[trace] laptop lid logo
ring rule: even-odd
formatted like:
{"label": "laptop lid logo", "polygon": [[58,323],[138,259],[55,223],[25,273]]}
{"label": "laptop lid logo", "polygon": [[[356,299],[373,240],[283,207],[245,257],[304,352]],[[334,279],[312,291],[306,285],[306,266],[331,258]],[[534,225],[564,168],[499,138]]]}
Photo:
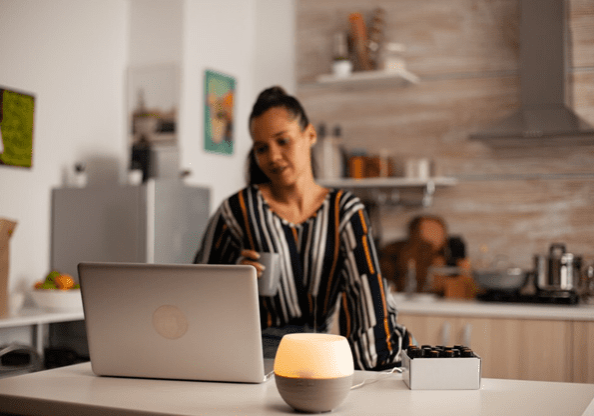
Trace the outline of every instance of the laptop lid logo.
{"label": "laptop lid logo", "polygon": [[156,309],[153,314],[152,323],[157,333],[167,339],[177,339],[183,336],[187,332],[188,326],[188,322],[183,312],[175,306],[171,305],[163,305]]}

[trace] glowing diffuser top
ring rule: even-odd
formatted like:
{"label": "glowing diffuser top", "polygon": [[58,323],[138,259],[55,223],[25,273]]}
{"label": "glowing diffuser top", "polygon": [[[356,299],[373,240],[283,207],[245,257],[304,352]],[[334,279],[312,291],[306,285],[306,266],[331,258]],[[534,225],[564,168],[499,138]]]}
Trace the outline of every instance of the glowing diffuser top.
{"label": "glowing diffuser top", "polygon": [[354,373],[354,367],[351,349],[346,338],[338,335],[315,333],[296,333],[283,336],[275,357],[274,370],[275,374],[285,377],[292,378],[319,379],[329,379],[349,376]]}

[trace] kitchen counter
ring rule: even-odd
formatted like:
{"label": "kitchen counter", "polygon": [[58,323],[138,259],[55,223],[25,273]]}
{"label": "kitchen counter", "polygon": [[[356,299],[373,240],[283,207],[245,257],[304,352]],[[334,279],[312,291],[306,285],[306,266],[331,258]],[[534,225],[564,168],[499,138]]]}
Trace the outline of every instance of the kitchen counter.
{"label": "kitchen counter", "polygon": [[487,302],[475,300],[441,299],[422,294],[411,298],[396,293],[396,305],[398,312],[398,321],[409,329],[419,344],[436,345],[465,345],[471,347],[482,359],[481,368],[484,377],[496,378],[567,382],[594,383],[594,305],[583,304],[573,305],[555,305]]}
{"label": "kitchen counter", "polygon": [[0,318],[0,339],[2,343],[7,344],[14,342],[13,337],[15,328],[19,329],[28,327],[32,328],[28,337],[30,345],[35,347],[40,356],[43,357],[44,349],[47,344],[44,336],[49,324],[55,323],[80,321],[84,321],[84,313],[82,308],[68,311],[57,312],[52,312],[37,308],[26,308],[14,313],[10,313],[7,317]]}
{"label": "kitchen counter", "polygon": [[[141,414],[162,415],[279,415],[296,414],[280,397],[274,380],[259,384],[217,383],[187,381],[100,377],[92,374],[90,362],[62,368],[0,380],[0,409],[11,414],[46,415],[137,415]],[[496,415],[594,415],[594,384],[560,383],[490,379],[483,378],[479,390],[408,390],[400,374],[389,375],[373,372],[356,371],[353,384],[367,381],[361,388],[353,390],[342,404],[332,411],[332,415],[455,415],[459,416]]]}
{"label": "kitchen counter", "polygon": [[84,320],[84,313],[82,308],[73,310],[63,311],[48,311],[38,308],[21,309],[18,313],[12,313],[5,317],[0,319],[0,328],[40,325],[52,323]]}
{"label": "kitchen counter", "polygon": [[401,313],[420,315],[440,315],[445,316],[503,318],[526,319],[560,320],[569,321],[594,321],[594,305],[583,304],[573,305],[557,305],[487,302],[475,300],[459,300],[438,298],[423,294],[410,298],[400,293],[394,293],[397,305],[397,310]]}

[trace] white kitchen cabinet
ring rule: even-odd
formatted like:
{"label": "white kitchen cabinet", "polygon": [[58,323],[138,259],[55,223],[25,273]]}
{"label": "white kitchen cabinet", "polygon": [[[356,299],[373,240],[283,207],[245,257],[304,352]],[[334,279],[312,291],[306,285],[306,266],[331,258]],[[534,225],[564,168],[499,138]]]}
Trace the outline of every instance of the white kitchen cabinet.
{"label": "white kitchen cabinet", "polygon": [[[473,318],[462,316],[448,316],[402,313],[398,314],[398,320],[409,329],[419,344],[442,345],[464,344],[471,347],[482,359],[482,377],[546,381],[574,381],[572,365],[572,344],[573,322],[558,320],[521,319],[511,318]],[[594,331],[594,326],[589,330]]]}

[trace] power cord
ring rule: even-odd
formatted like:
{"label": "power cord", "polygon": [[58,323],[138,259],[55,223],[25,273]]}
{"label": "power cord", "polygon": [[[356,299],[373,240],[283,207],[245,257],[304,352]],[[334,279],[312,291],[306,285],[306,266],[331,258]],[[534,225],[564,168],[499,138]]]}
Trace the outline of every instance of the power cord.
{"label": "power cord", "polygon": [[375,378],[370,378],[366,379],[362,382],[351,387],[351,390],[360,388],[365,385],[367,384],[371,384],[378,381],[386,378],[391,375],[395,373],[402,373],[403,371],[404,370],[400,367],[395,367],[391,369],[380,373],[380,376]]}

